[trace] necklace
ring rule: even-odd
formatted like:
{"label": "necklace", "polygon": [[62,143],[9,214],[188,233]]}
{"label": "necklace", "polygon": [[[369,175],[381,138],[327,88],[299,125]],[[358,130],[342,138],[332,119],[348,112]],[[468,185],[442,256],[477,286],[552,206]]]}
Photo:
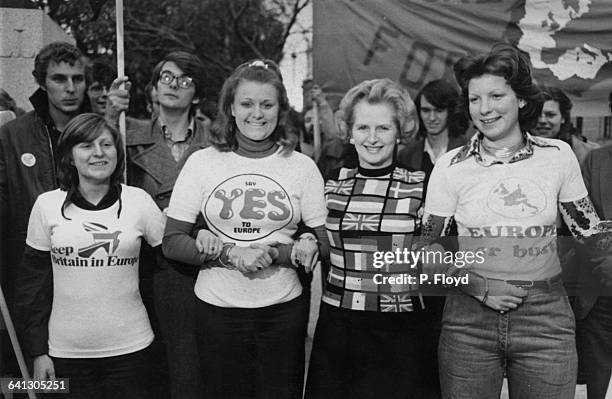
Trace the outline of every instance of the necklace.
{"label": "necklace", "polygon": [[484,150],[489,154],[497,158],[507,158],[515,154],[519,150],[524,147],[524,140],[521,139],[521,141],[513,146],[507,147],[498,148],[487,146],[483,140],[481,141],[481,145]]}

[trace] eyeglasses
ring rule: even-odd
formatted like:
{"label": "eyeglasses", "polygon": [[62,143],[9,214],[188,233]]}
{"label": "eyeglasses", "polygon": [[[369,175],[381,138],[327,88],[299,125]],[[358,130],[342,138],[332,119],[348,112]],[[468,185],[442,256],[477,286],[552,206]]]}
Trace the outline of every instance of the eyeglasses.
{"label": "eyeglasses", "polygon": [[167,85],[171,85],[175,78],[179,87],[183,89],[187,89],[192,86],[193,80],[190,76],[184,75],[178,76],[169,71],[163,71],[160,76],[159,80],[162,84]]}
{"label": "eyeglasses", "polygon": [[107,87],[99,83],[95,82],[88,88],[89,91],[95,94],[101,94],[105,89],[107,92],[110,87],[110,85]]}

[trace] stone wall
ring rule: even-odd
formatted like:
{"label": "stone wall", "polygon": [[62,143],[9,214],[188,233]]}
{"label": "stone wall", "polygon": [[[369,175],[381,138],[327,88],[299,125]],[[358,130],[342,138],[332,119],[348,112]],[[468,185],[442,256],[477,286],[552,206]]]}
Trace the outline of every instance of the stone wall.
{"label": "stone wall", "polygon": [[59,40],[74,43],[73,38],[67,34],[40,9],[0,8],[0,87],[6,90],[15,100],[19,106],[27,110],[32,108],[28,98],[38,87],[31,73],[34,66],[34,58],[38,51],[46,44]]}

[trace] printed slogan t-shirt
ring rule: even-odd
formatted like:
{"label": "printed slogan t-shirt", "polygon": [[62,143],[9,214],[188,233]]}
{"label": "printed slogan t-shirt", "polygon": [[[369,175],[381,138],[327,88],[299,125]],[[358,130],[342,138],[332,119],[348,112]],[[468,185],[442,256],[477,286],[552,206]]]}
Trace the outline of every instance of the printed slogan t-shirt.
{"label": "printed slogan t-shirt", "polygon": [[[324,202],[323,180],[314,162],[306,156],[295,151],[288,155],[283,155],[278,152],[264,158],[248,158],[232,152],[220,152],[212,146],[195,153],[188,159],[175,184],[168,211],[168,217],[186,222],[193,223],[200,212],[204,215],[209,229],[225,242],[234,243],[238,246],[248,246],[253,243],[276,243],[289,244],[300,220],[310,227],[322,226],[325,222],[326,210]],[[195,288],[196,295],[202,300],[215,306],[228,307],[256,308],[286,302],[300,295],[302,289],[296,273],[290,265],[274,266],[245,276],[240,271],[217,267],[200,269]]]}
{"label": "printed slogan t-shirt", "polygon": [[131,353],[146,348],[153,340],[154,336],[139,291],[139,255],[142,237],[152,246],[161,245],[165,221],[163,216],[150,196],[141,189],[122,185],[121,197],[122,208],[118,219],[119,201],[108,208],[100,210],[84,210],[70,203],[65,209],[63,218],[60,210],[68,192],[57,189],[40,195],[33,207],[28,228],[26,244],[35,249],[50,252],[53,270],[53,304],[49,322],[49,355],[62,358],[108,357]]}
{"label": "printed slogan t-shirt", "polygon": [[484,251],[482,264],[474,263],[469,268],[487,277],[502,279],[539,280],[553,277],[561,271],[556,249],[556,224],[559,202],[571,202],[586,197],[588,193],[584,184],[577,159],[569,146],[560,140],[528,137],[533,153],[530,157],[510,163],[482,165],[473,155],[454,163],[459,153],[476,144],[475,137],[467,146],[455,149],[443,155],[434,167],[428,187],[425,209],[426,213],[446,217],[454,216],[458,227],[460,251]]}

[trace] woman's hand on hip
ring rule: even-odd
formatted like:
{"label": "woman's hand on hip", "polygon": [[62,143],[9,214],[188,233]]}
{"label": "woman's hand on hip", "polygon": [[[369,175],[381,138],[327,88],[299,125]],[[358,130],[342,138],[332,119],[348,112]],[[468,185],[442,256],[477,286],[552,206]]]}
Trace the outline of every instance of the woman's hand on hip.
{"label": "woman's hand on hip", "polygon": [[468,273],[468,283],[459,285],[462,292],[472,296],[482,304],[498,312],[504,312],[515,309],[521,304],[528,293],[525,289],[513,285],[501,280],[487,278],[473,271],[463,270],[463,273]]}
{"label": "woman's hand on hip", "polygon": [[469,272],[468,284],[464,284],[460,286],[462,291],[472,296],[482,304],[498,312],[504,312],[516,309],[521,304],[529,292],[524,289],[508,283],[502,280],[491,279],[487,279],[474,272]]}
{"label": "woman's hand on hip", "polygon": [[[508,295],[490,295],[485,298],[482,296],[476,296],[474,297],[484,305],[498,312],[505,312],[516,309],[522,304],[525,295],[521,296],[520,292],[516,292],[516,293]],[[526,291],[517,287],[513,287],[517,290]],[[483,299],[485,299],[483,304]]]}

